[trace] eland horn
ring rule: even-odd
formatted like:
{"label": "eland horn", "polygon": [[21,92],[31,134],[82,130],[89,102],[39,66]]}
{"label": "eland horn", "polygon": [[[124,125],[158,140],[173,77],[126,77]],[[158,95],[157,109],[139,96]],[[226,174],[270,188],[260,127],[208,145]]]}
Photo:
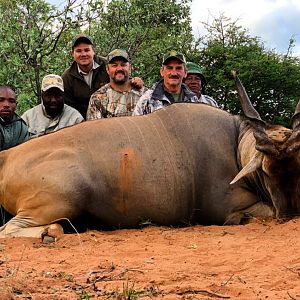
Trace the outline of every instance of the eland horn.
{"label": "eland horn", "polygon": [[293,115],[291,120],[292,128],[295,129],[300,123],[300,99],[296,107],[294,115]]}
{"label": "eland horn", "polygon": [[256,140],[256,149],[259,151],[272,156],[277,156],[279,153],[274,144],[273,140],[269,138],[266,132],[266,124],[260,117],[259,113],[255,109],[252,104],[247,94],[245,89],[235,71],[232,71],[232,73],[236,86],[242,108],[245,115],[251,121],[253,129],[253,134]]}

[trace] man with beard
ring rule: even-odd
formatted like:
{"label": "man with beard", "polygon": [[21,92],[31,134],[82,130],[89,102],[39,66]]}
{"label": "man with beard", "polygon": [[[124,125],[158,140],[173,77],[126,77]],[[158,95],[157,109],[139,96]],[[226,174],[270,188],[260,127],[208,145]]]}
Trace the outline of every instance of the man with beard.
{"label": "man with beard", "polygon": [[161,70],[160,68],[160,73],[162,77],[162,80],[155,84],[154,89],[148,91],[139,99],[137,104],[134,110],[133,115],[141,115],[150,113],[163,107],[171,104],[177,102],[201,102],[195,94],[183,83],[183,79],[187,76],[186,60],[183,54],[173,50],[164,55]]}
{"label": "man with beard", "polygon": [[57,75],[53,74],[49,74],[43,78],[41,87],[42,93],[42,103],[30,109],[23,114],[22,119],[28,124],[30,136],[37,136],[52,132],[62,128],[76,124],[81,122],[84,120],[80,113],[75,109],[65,104],[64,103],[64,90],[63,81],[61,77]]}
{"label": "man with beard", "polygon": [[91,120],[95,119],[113,117],[129,116],[132,115],[133,110],[139,98],[145,91],[144,87],[139,88],[131,84],[131,66],[128,54],[125,50],[120,49],[116,49],[108,53],[106,69],[110,79],[109,83],[105,85],[98,90],[91,96],[87,112],[87,120]]}
{"label": "man with beard", "polygon": [[16,93],[9,87],[5,86],[1,86],[0,89],[0,150],[4,150],[12,147],[22,143],[23,142],[28,139],[29,135],[28,134],[28,129],[25,123],[15,112],[17,104],[17,100]]}

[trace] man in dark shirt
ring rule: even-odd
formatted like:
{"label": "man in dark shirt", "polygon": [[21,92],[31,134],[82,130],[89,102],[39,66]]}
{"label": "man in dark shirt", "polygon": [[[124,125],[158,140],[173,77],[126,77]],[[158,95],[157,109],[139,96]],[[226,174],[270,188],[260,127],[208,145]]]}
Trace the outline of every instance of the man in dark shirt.
{"label": "man in dark shirt", "polygon": [[[10,148],[22,143],[29,138],[28,128],[26,124],[15,112],[17,104],[16,94],[10,87],[4,86],[0,86],[0,151]],[[0,206],[0,225],[4,225],[12,216],[7,212]]]}
{"label": "man in dark shirt", "polygon": [[95,55],[95,49],[91,38],[84,34],[80,34],[72,41],[72,54],[74,61],[70,67],[66,70],[62,76],[64,84],[65,103],[78,110],[85,119],[86,117],[86,113],[91,95],[103,85],[109,82],[109,78],[105,66],[105,59]]}
{"label": "man in dark shirt", "polygon": [[29,135],[27,126],[25,122],[15,113],[17,103],[16,96],[15,92],[9,87],[4,86],[0,86],[0,150],[4,150],[10,148],[19,144],[23,142],[28,139]]}

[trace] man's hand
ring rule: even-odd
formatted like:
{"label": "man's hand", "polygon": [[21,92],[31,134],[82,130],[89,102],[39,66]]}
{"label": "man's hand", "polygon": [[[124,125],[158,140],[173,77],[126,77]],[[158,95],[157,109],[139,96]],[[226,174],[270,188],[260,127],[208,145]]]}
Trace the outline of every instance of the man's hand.
{"label": "man's hand", "polygon": [[141,89],[144,85],[144,81],[139,77],[133,77],[131,80],[131,85],[136,88],[139,89]]}

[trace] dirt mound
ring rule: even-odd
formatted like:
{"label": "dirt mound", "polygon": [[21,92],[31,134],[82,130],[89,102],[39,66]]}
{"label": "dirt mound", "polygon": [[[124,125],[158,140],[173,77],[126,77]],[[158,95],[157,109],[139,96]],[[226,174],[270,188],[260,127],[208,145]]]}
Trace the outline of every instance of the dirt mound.
{"label": "dirt mound", "polygon": [[40,240],[29,238],[13,238],[0,240],[0,299],[151,299],[300,299],[300,256],[299,252],[300,240],[300,218],[283,224],[273,221],[265,223],[257,222],[242,226],[197,226],[177,229],[165,227],[150,227],[138,230],[122,230],[105,232],[91,231],[79,235],[75,234],[65,235],[54,244],[42,244]]}

